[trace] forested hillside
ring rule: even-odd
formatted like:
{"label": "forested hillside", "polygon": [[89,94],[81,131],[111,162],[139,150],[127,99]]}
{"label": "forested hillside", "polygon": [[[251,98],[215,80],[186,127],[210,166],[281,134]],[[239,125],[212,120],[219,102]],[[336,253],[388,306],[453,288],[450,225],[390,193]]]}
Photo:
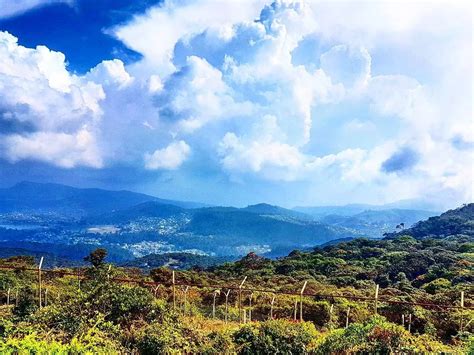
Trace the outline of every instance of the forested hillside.
{"label": "forested hillside", "polygon": [[[148,275],[133,268],[117,268],[105,263],[106,251],[99,249],[85,259],[92,265],[87,268],[58,270],[53,273],[43,272],[41,309],[38,297],[37,261],[30,257],[20,257],[0,260],[1,293],[0,352],[7,353],[26,351],[90,352],[189,353],[218,354],[290,353],[319,354],[353,352],[460,352],[473,351],[473,290],[474,240],[468,236],[454,236],[443,239],[415,239],[409,236],[401,236],[393,239],[376,241],[360,239],[307,252],[294,251],[285,258],[270,260],[251,253],[238,261],[217,266],[207,270],[197,269],[175,272],[175,288],[171,269],[165,267],[152,269]],[[240,312],[238,286],[245,276],[246,280],[242,292],[242,308]],[[380,291],[376,310],[374,303],[374,291],[378,283]],[[465,292],[464,309],[459,308],[461,291]],[[299,291],[306,280],[307,285],[300,302]],[[16,270],[4,269],[15,266]]]}

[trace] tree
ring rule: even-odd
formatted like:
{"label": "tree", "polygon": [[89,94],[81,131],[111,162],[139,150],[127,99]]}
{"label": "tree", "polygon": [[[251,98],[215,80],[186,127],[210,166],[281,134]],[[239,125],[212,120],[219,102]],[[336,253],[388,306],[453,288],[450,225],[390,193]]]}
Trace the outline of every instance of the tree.
{"label": "tree", "polygon": [[104,261],[107,255],[107,250],[102,248],[98,248],[92,252],[87,256],[83,259],[88,262],[89,262],[96,268],[98,268],[104,264]]}

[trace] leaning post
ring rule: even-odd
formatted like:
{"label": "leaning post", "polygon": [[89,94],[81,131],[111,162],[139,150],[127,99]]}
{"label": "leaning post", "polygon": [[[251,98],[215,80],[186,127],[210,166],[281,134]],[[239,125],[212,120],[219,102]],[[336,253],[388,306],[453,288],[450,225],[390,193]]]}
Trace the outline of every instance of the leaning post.
{"label": "leaning post", "polygon": [[175,272],[173,269],[172,274],[172,284],[173,300],[173,310],[177,309],[176,308],[176,298],[175,281]]}
{"label": "leaning post", "polygon": [[250,295],[249,300],[249,322],[253,321],[252,320],[252,307],[253,291]]}
{"label": "leaning post", "polygon": [[247,279],[247,277],[246,275],[239,286],[239,297],[238,301],[239,311],[239,323],[242,323],[242,288],[244,284]]}
{"label": "leaning post", "polygon": [[270,319],[273,319],[273,310],[275,299],[275,295],[273,295],[270,305],[271,306],[270,309]]}
{"label": "leaning post", "polygon": [[41,257],[40,260],[38,267],[38,277],[39,295],[39,308],[42,308],[42,287],[41,270],[42,266],[44,258],[45,257]]}
{"label": "leaning post", "polygon": [[375,293],[375,297],[374,304],[375,314],[377,314],[378,302],[379,288],[379,284],[376,285]]}
{"label": "leaning post", "polygon": [[303,286],[300,292],[300,322],[304,321],[303,320],[303,294],[306,287],[308,281],[305,281]]}
{"label": "leaning post", "polygon": [[332,325],[332,318],[334,306],[333,302],[330,307],[329,314],[329,321],[328,328],[331,329]]}
{"label": "leaning post", "polygon": [[228,298],[231,290],[229,288],[225,294],[225,323],[229,322],[228,321]]}

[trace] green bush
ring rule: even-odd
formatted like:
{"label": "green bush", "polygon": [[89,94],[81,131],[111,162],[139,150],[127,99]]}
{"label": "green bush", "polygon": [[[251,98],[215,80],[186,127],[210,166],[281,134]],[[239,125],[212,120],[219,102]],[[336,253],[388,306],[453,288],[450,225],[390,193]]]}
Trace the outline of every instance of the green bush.
{"label": "green bush", "polygon": [[242,327],[234,333],[234,341],[236,344],[238,353],[243,354],[273,354],[277,353],[296,354],[305,354],[310,352],[314,347],[318,334],[313,324],[308,322],[296,323],[284,320],[272,320],[258,324],[246,325]]}

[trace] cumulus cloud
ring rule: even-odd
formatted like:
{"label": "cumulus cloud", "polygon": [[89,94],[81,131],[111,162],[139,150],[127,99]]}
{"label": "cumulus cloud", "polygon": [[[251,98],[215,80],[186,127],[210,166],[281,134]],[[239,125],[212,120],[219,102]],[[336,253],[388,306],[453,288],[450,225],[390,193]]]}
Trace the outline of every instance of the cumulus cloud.
{"label": "cumulus cloud", "polygon": [[182,141],[173,142],[163,149],[159,149],[155,150],[152,154],[146,153],[144,157],[145,163],[145,168],[151,170],[163,169],[168,170],[174,170],[180,167],[181,165],[187,158],[191,152],[191,149],[186,142]]}
{"label": "cumulus cloud", "polygon": [[0,149],[3,149],[9,161],[14,162],[25,159],[32,160],[37,160],[49,163],[65,168],[73,168],[77,166],[83,165],[97,168],[101,167],[103,163],[95,142],[94,135],[85,128],[73,134],[50,132],[36,132],[31,134],[21,135],[15,134],[1,137]]}
{"label": "cumulus cloud", "polygon": [[[465,27],[470,21],[462,7],[436,4],[427,14],[425,6],[408,2],[402,6],[385,2],[375,3],[275,1],[217,2],[210,0],[193,2],[167,1],[108,31],[130,48],[143,54],[141,60],[126,66],[119,60],[105,60],[83,76],[68,72],[64,55],[41,46],[33,49],[18,45],[16,38],[6,33],[0,33],[0,154],[11,162],[32,158],[63,167],[85,166],[96,167],[123,164],[150,170],[178,170],[186,160],[193,160],[193,168],[209,171],[209,175],[225,173],[234,181],[270,181],[274,184],[298,181],[309,192],[303,194],[309,203],[321,193],[313,185],[340,197],[370,195],[374,203],[446,193],[453,202],[472,198],[472,169],[466,168],[466,161],[473,161],[472,83],[469,78],[472,73],[471,31]],[[43,142],[50,139],[63,143],[49,146]],[[332,136],[342,141],[329,142]]]}
{"label": "cumulus cloud", "polygon": [[[100,101],[106,97],[101,85],[69,73],[66,68],[64,55],[42,46],[32,49],[18,45],[17,38],[5,32],[0,32],[0,102],[1,122],[15,128],[12,135],[3,135],[3,154],[11,161],[28,158],[42,160],[64,167],[73,167],[77,165],[84,165],[96,167],[101,166],[102,162],[94,145],[93,127],[100,118],[101,112]],[[58,138],[48,146],[48,140]],[[91,149],[85,146],[91,144]]]}

